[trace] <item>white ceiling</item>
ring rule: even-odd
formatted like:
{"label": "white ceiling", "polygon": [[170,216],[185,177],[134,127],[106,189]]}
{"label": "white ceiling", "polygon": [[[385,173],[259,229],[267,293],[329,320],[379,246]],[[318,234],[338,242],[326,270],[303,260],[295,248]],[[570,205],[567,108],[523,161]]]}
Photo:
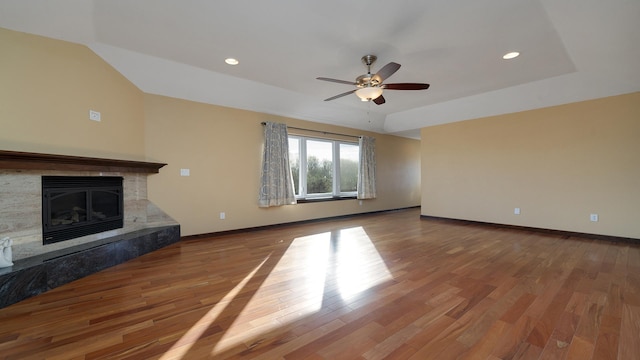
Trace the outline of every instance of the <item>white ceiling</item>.
{"label": "white ceiling", "polygon": [[[196,0],[0,0],[0,27],[85,44],[145,92],[360,129],[419,138],[419,129],[426,126],[640,91],[640,0],[415,0],[321,0],[238,0],[230,1]],[[352,89],[349,85],[315,80],[320,76],[351,81],[367,71],[360,58],[367,53],[379,56],[371,72],[392,61],[403,65],[386,83],[407,82],[427,82],[432,87],[425,91],[385,90],[386,103],[380,106],[360,101],[354,94],[327,103],[324,99]],[[514,50],[521,52],[522,56],[510,61],[502,60],[501,55]],[[230,66],[223,62],[228,56],[239,59],[240,65]]]}

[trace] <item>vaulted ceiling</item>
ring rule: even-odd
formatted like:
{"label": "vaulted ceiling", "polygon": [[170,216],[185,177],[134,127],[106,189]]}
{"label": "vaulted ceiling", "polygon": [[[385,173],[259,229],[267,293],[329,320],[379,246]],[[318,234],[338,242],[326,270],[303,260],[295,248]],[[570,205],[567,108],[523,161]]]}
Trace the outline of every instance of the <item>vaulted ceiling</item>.
{"label": "vaulted ceiling", "polygon": [[[640,91],[640,0],[422,0],[352,0],[252,0],[216,1],[194,0],[3,0],[0,4],[0,27],[85,44],[145,92],[378,132],[418,138],[421,127],[632,92]],[[315,80],[320,76],[350,81],[367,72],[360,58],[368,53],[378,56],[372,73],[391,61],[403,66],[384,83],[420,82],[432,84],[428,90],[412,91],[387,90],[383,93],[387,103],[381,105],[361,101],[353,94],[328,102],[323,99],[354,89],[351,85]],[[522,54],[513,60],[502,60],[502,54],[516,50]],[[228,56],[240,60],[237,66],[226,65],[224,61]]]}

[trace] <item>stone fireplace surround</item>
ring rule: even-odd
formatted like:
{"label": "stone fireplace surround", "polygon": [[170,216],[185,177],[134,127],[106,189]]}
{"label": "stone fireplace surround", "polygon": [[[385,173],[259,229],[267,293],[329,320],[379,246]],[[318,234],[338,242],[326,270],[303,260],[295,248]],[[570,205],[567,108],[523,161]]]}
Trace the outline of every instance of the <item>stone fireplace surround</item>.
{"label": "stone fireplace surround", "polygon": [[[166,164],[155,163],[5,151],[0,150],[0,238],[8,236],[13,240],[13,267],[0,268],[0,308],[7,306],[56,287],[176,242],[180,239],[180,225],[147,199],[147,176],[157,172]],[[124,224],[122,228],[47,245],[42,243],[41,175],[86,176],[123,176]]]}

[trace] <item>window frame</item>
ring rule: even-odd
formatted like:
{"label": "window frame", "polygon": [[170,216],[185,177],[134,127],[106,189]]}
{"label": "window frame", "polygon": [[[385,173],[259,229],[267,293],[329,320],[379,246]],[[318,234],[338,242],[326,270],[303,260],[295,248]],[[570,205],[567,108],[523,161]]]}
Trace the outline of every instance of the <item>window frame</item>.
{"label": "window frame", "polygon": [[[298,184],[299,194],[295,194],[296,199],[300,202],[307,202],[332,200],[355,199],[357,196],[357,189],[354,191],[341,191],[340,186],[341,173],[340,166],[340,145],[343,144],[355,146],[359,148],[359,141],[340,140],[323,138],[304,135],[299,135],[289,134],[288,139],[298,139],[298,145],[299,165]],[[307,140],[325,142],[331,143],[332,147],[332,170],[333,174],[332,185],[332,189],[331,193],[316,193],[311,195],[307,193]],[[357,161],[359,165],[359,157]]]}

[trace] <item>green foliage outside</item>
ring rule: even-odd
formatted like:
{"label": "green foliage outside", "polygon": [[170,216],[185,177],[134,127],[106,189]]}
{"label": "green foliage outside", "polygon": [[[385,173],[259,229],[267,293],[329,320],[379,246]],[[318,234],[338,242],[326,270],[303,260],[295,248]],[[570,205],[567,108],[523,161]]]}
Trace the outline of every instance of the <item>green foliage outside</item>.
{"label": "green foliage outside", "polygon": [[340,182],[340,188],[342,192],[353,192],[357,191],[358,162],[353,160],[341,159],[340,164],[340,173],[341,177]]}
{"label": "green foliage outside", "polygon": [[[332,188],[333,177],[332,168],[332,161],[328,160],[321,161],[315,157],[309,157],[307,160],[307,194],[324,193],[332,193]],[[356,191],[357,181],[358,163],[355,161],[342,159],[340,164],[341,178],[340,188],[342,192]],[[294,162],[291,166],[295,189],[296,194],[299,194],[299,178],[300,174],[299,167],[299,162]]]}

